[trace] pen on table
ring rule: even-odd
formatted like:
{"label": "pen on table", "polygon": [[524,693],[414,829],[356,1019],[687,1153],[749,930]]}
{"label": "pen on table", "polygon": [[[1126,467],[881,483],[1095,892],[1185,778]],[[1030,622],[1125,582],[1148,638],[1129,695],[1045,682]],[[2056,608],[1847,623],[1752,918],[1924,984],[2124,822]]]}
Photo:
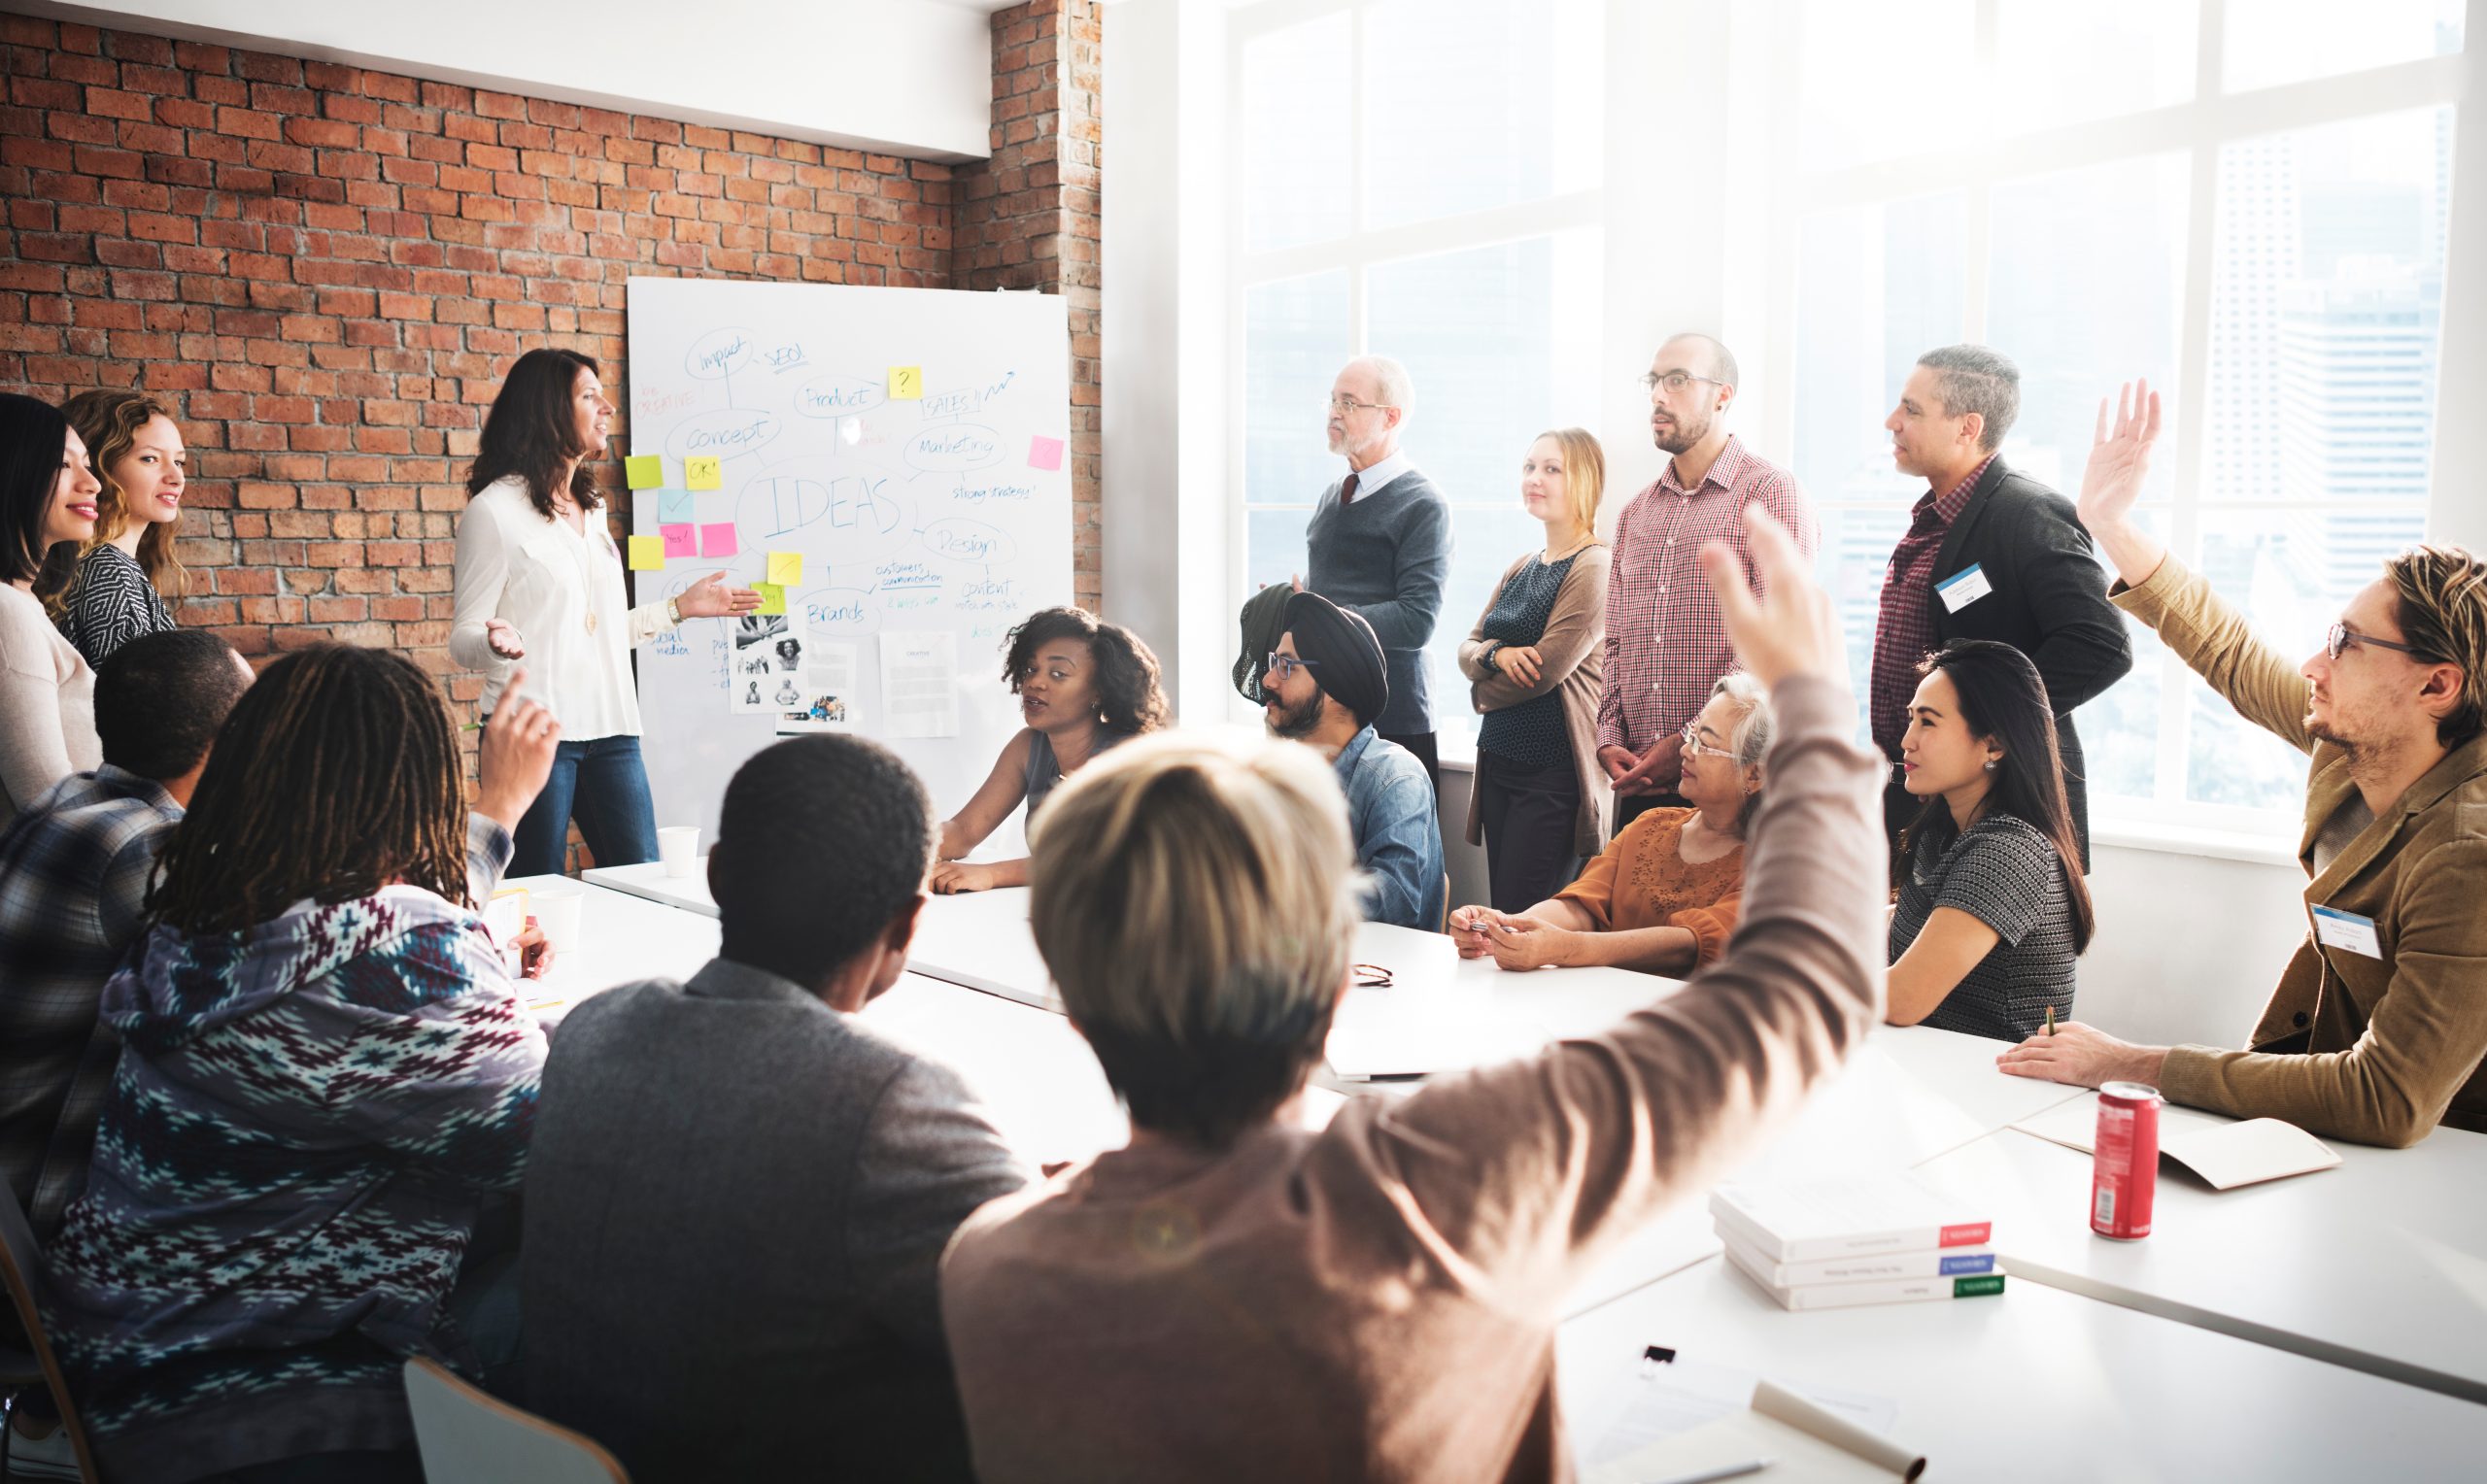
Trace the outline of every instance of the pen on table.
{"label": "pen on table", "polygon": [[1765,1457],[1746,1462],[1726,1465],[1691,1473],[1674,1476],[1661,1480],[1650,1481],[1650,1484],[1710,1484],[1715,1481],[1740,1477],[1758,1472],[1772,1466],[1776,1461],[1771,1458]]}
{"label": "pen on table", "polygon": [[2047,1005],[2045,1012],[2045,1028],[2047,1035],[2052,1036],[2056,1033],[2056,1027],[2055,1014],[2051,1005]]}

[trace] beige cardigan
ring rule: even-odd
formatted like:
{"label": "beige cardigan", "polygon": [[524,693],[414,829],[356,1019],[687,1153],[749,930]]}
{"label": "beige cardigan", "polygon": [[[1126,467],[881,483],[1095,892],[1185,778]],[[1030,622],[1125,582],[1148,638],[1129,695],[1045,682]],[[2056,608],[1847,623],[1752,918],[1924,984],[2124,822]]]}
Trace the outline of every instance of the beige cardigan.
{"label": "beige cardigan", "polygon": [[94,719],[94,670],[57,629],[38,599],[12,584],[0,583],[0,826],[26,809],[65,777],[101,766],[102,756]]}
{"label": "beige cardigan", "polygon": [[[1583,857],[1593,857],[1603,849],[1612,799],[1611,783],[1597,761],[1596,722],[1601,696],[1603,640],[1611,549],[1604,543],[1587,536],[1553,559],[1580,554],[1564,579],[1538,648],[1543,662],[1538,685],[1526,687],[1479,661],[1485,645],[1482,628],[1511,580],[1531,557],[1524,556],[1509,566],[1458,652],[1459,670],[1472,684],[1472,708],[1480,714],[1508,707],[1561,688],[1565,728],[1581,782],[1575,850]],[[1480,793],[1472,785],[1465,836],[1470,845],[1482,843]]]}

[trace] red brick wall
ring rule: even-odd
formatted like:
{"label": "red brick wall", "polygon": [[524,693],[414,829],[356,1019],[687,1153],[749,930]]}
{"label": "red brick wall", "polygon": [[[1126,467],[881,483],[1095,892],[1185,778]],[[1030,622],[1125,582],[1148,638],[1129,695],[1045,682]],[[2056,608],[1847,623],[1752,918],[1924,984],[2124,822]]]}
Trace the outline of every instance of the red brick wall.
{"label": "red brick wall", "polygon": [[1067,301],[1073,354],[1071,444],[1073,496],[1074,590],[1080,604],[1101,609],[1100,482],[1100,153],[1101,8],[1098,0],[1032,0],[994,16],[994,106],[989,160],[958,172],[958,228],[953,270],[956,287],[969,289],[1038,288],[1062,294]]}
{"label": "red brick wall", "polygon": [[[624,410],[624,280],[633,272],[935,287],[1038,286],[1072,295],[1077,367],[1073,430],[1080,592],[1096,600],[1096,7],[1092,0],[1041,0],[996,17],[995,162],[964,173],[984,194],[962,211],[949,167],[251,51],[12,16],[0,17],[8,96],[0,107],[0,386],[56,400],[88,386],[144,386],[172,403],[194,454],[181,555],[195,576],[185,621],[214,626],[250,655],[333,638],[403,648],[471,699],[480,678],[451,673],[445,648],[456,519],[481,416],[517,353],[545,344],[596,355]],[[624,502],[618,464],[600,476]]]}

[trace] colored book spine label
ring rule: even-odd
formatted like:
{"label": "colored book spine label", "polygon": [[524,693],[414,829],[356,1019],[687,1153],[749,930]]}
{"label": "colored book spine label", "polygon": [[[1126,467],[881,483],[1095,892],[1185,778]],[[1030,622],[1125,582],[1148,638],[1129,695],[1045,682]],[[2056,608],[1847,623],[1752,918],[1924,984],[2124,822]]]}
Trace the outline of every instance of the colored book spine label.
{"label": "colored book spine label", "polygon": [[1992,1225],[1988,1222],[1940,1228],[1937,1246],[1942,1247],[1980,1244],[1990,1241]]}
{"label": "colored book spine label", "polygon": [[2003,1292],[2005,1279],[2001,1273],[1984,1276],[1964,1277],[1955,1279],[1953,1295],[1956,1298],[1995,1295]]}
{"label": "colored book spine label", "polygon": [[1947,1257],[1940,1260],[1940,1276],[1950,1276],[1991,1273],[1993,1269],[1994,1256],[1991,1253],[1972,1256]]}

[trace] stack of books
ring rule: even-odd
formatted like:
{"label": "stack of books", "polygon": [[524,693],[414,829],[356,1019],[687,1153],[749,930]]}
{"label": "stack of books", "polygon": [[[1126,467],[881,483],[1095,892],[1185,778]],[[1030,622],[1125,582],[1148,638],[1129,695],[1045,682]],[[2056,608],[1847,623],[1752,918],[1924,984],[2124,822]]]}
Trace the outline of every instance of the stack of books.
{"label": "stack of books", "polygon": [[1715,1192],[1709,1204],[1728,1261],[1789,1309],[1812,1309],[2000,1295],[2005,1283],[1992,1244],[1992,1223],[1953,1199],[1902,1175],[1757,1186],[1725,1186]]}

